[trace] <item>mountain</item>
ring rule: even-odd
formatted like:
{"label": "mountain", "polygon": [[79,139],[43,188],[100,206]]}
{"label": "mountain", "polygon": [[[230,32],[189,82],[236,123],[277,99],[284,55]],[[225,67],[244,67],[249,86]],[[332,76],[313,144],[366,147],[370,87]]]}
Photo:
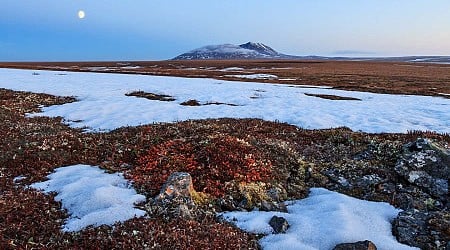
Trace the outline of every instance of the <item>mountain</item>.
{"label": "mountain", "polygon": [[210,45],[199,48],[180,55],[171,60],[195,60],[214,59],[218,60],[231,59],[287,59],[310,60],[328,60],[351,61],[380,61],[403,62],[430,63],[450,64],[450,56],[414,56],[392,57],[337,57],[315,56],[298,56],[282,54],[270,47],[262,43],[247,42],[247,43],[239,45],[228,44],[216,45]]}
{"label": "mountain", "polygon": [[192,60],[215,59],[269,59],[296,58],[296,56],[282,54],[276,51],[270,47],[262,43],[247,42],[247,43],[239,45],[228,44],[214,45],[205,46],[188,52],[180,55],[172,59],[174,60]]}

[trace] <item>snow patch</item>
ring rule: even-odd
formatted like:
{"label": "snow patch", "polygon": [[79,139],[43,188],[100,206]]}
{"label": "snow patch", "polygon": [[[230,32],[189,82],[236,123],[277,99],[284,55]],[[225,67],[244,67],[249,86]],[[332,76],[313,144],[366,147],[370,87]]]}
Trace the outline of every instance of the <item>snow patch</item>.
{"label": "snow patch", "polygon": [[116,222],[124,221],[136,217],[140,217],[145,215],[145,211],[134,208],[134,204],[145,201],[145,196],[136,194],[136,192],[123,177],[122,174],[108,174],[97,167],[85,165],[75,165],[71,166],[58,168],[51,174],[47,176],[49,180],[31,185],[32,188],[42,190],[46,193],[53,192],[59,193],[54,200],[62,202],[62,207],[67,210],[70,215],[65,224],[62,230],[69,232],[78,231],[88,226],[112,225]]}
{"label": "snow patch", "polygon": [[[361,200],[321,188],[311,188],[309,198],[294,201],[287,205],[288,213],[255,211],[249,212],[226,212],[219,215],[244,230],[253,233],[268,234],[259,241],[264,249],[331,249],[338,244],[367,240],[374,242],[378,249],[395,249],[399,250],[408,249],[417,249],[397,242],[392,234],[390,221],[394,219],[401,210],[395,208],[387,203]],[[268,223],[273,215],[284,217],[291,226],[285,234],[273,234],[273,230]]]}
{"label": "snow patch", "polygon": [[240,71],[244,70],[244,68],[236,67],[227,67],[229,68],[225,68],[218,71],[222,71],[225,72],[228,71]]}
{"label": "snow patch", "polygon": [[247,75],[224,75],[227,77],[233,77],[249,79],[277,79],[278,77],[278,76],[270,74],[249,74]]}
{"label": "snow patch", "polygon": [[13,179],[13,183],[17,184],[18,183],[25,179],[26,179],[26,177],[21,175],[19,176],[18,176]]}

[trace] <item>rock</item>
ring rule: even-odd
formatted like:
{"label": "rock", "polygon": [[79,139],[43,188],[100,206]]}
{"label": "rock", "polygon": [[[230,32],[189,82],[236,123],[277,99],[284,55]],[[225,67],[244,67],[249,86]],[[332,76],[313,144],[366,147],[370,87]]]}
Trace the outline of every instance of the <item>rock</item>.
{"label": "rock", "polygon": [[156,200],[164,200],[183,199],[192,200],[192,193],[194,190],[193,186],[192,179],[189,173],[179,172],[175,172],[170,175],[168,179],[162,187],[159,194],[156,198]]}
{"label": "rock", "polygon": [[258,210],[263,211],[272,211],[287,212],[287,208],[285,204],[283,203],[272,202],[266,201],[262,201],[261,204],[260,209]]}
{"label": "rock", "polygon": [[404,145],[400,158],[395,166],[395,172],[408,182],[417,186],[434,197],[438,199],[445,204],[449,198],[448,193],[449,189],[448,182],[450,178],[450,150],[437,142],[421,138],[419,138],[415,141]]}
{"label": "rock", "polygon": [[376,250],[377,248],[373,242],[366,240],[365,241],[361,241],[353,243],[344,243],[336,245],[333,249],[334,250]]}
{"label": "rock", "polygon": [[149,214],[162,216],[165,218],[177,217],[192,218],[197,211],[197,207],[193,201],[192,196],[195,191],[192,183],[192,179],[189,173],[179,172],[174,172],[169,177],[165,184],[162,187],[159,195],[149,201],[146,207]]}
{"label": "rock", "polygon": [[286,199],[286,191],[282,188],[284,187],[273,187],[267,191],[267,194],[269,198],[276,202],[279,202],[285,199]]}
{"label": "rock", "polygon": [[289,226],[289,225],[286,219],[282,217],[274,216],[273,216],[269,222],[269,224],[273,229],[275,234],[284,233],[288,230]]}
{"label": "rock", "polygon": [[424,212],[411,209],[406,211],[400,212],[396,219],[393,222],[393,233],[399,242],[412,246],[418,247],[422,249],[439,249],[439,246],[445,246],[450,240],[450,211],[444,211]]}
{"label": "rock", "polygon": [[333,170],[329,170],[323,171],[323,174],[329,178],[332,181],[342,187],[347,188],[351,188],[352,186],[350,182],[336,170],[334,168]]}

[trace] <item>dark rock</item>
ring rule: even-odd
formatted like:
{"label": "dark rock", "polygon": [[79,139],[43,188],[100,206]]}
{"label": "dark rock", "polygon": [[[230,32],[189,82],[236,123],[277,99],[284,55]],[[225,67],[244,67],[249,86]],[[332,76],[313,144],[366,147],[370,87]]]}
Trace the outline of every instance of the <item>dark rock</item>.
{"label": "dark rock", "polygon": [[219,206],[222,211],[231,211],[238,210],[238,205],[234,201],[233,197],[229,196],[231,197],[223,198],[219,198],[217,201],[218,206]]}
{"label": "dark rock", "polygon": [[286,219],[282,217],[274,216],[273,216],[269,222],[269,224],[273,229],[275,234],[284,233],[288,230],[289,226],[289,225]]}
{"label": "dark rock", "polygon": [[450,211],[445,211],[423,212],[411,209],[411,210],[401,212],[393,222],[393,233],[399,242],[412,246],[418,247],[422,249],[441,249],[438,247],[445,246],[450,239]]}
{"label": "dark rock", "polygon": [[421,138],[414,141],[403,146],[402,154],[395,167],[396,173],[410,183],[415,185],[439,200],[445,204],[449,200],[448,190],[448,181],[450,178],[450,151],[437,142]]}
{"label": "dark rock", "polygon": [[361,241],[353,243],[344,243],[336,245],[333,249],[334,250],[376,250],[377,248],[373,242],[366,240],[365,241]]}
{"label": "dark rock", "polygon": [[336,170],[325,170],[327,171],[323,171],[323,174],[329,178],[330,180],[344,188],[349,188],[352,186],[350,182],[341,174]]}

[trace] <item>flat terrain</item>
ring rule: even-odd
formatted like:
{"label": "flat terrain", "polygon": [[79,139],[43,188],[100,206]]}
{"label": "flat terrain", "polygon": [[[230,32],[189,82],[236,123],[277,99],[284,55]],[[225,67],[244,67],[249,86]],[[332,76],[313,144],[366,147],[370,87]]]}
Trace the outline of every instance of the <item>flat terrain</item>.
{"label": "flat terrain", "polygon": [[[347,128],[309,130],[278,122],[270,122],[257,119],[211,119],[118,128],[104,133],[90,133],[64,124],[61,117],[28,117],[26,113],[39,112],[46,106],[58,105],[78,101],[73,97],[55,96],[0,88],[0,194],[0,249],[57,249],[62,248],[81,249],[257,249],[261,235],[247,233],[216,217],[216,212],[259,209],[278,210],[284,200],[305,198],[310,187],[322,187],[361,199],[386,202],[406,212],[393,223],[393,234],[399,242],[425,249],[446,249],[450,240],[450,218],[448,188],[450,153],[450,136],[426,131],[412,131],[406,134],[392,133],[373,134],[353,131]],[[447,97],[450,92],[450,65],[360,62],[226,61],[165,61],[161,62],[44,63],[0,64],[1,67],[124,73],[197,77],[307,85],[316,85],[383,93],[419,94]],[[150,216],[133,219],[110,226],[89,227],[79,232],[66,232],[60,231],[69,215],[54,198],[56,194],[48,194],[29,188],[30,184],[46,180],[46,176],[58,167],[85,163],[111,172],[123,173],[125,178],[133,182],[134,187],[149,200],[158,194],[162,185],[172,171],[190,171],[198,195],[193,198],[195,205],[191,219],[156,213],[148,204],[138,204],[139,208],[146,210]],[[167,102],[170,96],[139,92],[129,95]],[[257,74],[267,79],[247,79],[239,76]],[[335,96],[321,96],[330,99],[340,98]],[[418,171],[425,178],[416,178]]]}
{"label": "flat terrain", "polygon": [[[331,86],[338,89],[353,90],[381,93],[402,94],[415,94],[446,97],[450,99],[450,64],[444,64],[391,62],[347,61],[301,61],[279,60],[248,60],[242,61],[236,60],[222,61],[205,60],[201,61],[167,61],[125,62],[68,62],[42,63],[38,62],[28,63],[0,63],[0,67],[81,71],[104,72],[116,72],[133,74],[167,75],[185,77],[210,78],[243,81],[256,81],[287,84],[308,85]],[[268,74],[276,76],[257,80],[244,78],[243,75]]]}

